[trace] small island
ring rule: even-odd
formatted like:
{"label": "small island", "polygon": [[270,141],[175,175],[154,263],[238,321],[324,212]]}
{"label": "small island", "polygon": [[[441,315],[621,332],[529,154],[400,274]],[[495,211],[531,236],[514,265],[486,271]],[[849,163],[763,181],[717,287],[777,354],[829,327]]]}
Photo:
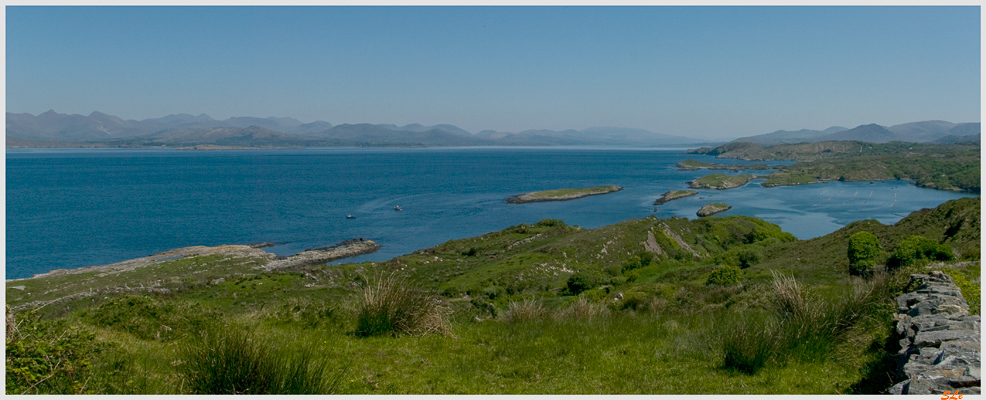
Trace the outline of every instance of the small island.
{"label": "small island", "polygon": [[533,202],[556,201],[566,201],[594,195],[598,195],[621,191],[622,187],[612,185],[587,188],[575,188],[551,190],[528,193],[511,197],[507,199],[507,203],[516,204],[520,204]]}
{"label": "small island", "polygon": [[699,191],[691,190],[674,190],[663,193],[661,197],[654,201],[654,205],[658,205],[666,203],[670,201],[696,195]]}
{"label": "small island", "polygon": [[689,182],[689,187],[695,189],[714,189],[721,190],[739,187],[744,185],[758,176],[751,174],[733,175],[719,174],[717,173],[704,176],[696,179]]}
{"label": "small island", "polygon": [[704,217],[712,215],[726,211],[732,207],[722,202],[718,203],[712,203],[702,207],[696,214],[700,217]]}

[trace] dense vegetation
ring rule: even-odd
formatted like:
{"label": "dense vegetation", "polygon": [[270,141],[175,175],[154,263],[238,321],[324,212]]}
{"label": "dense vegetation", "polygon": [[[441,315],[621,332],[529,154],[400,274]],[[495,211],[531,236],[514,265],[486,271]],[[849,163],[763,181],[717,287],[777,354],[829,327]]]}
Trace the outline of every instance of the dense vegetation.
{"label": "dense vegetation", "polygon": [[[894,295],[901,291],[909,273],[935,267],[951,273],[971,303],[978,305],[979,264],[980,233],[980,198],[950,201],[934,209],[916,212],[892,226],[862,220],[823,237],[801,242],[771,223],[745,216],[632,220],[590,230],[548,219],[476,237],[452,241],[383,262],[308,267],[268,272],[251,268],[260,260],[192,257],[167,260],[127,275],[106,276],[106,284],[83,288],[61,282],[49,293],[32,279],[7,283],[7,393],[661,393],[837,393],[878,392],[892,384],[887,361],[896,341],[890,337]],[[140,279],[156,280],[176,278],[168,292],[137,291]],[[183,279],[183,274],[211,264],[218,269]],[[888,270],[885,263],[897,253],[904,262]],[[859,270],[866,264],[866,274],[851,276],[850,265]],[[962,262],[928,265],[948,257]],[[873,237],[886,252],[873,253]]]}
{"label": "dense vegetation", "polygon": [[767,187],[811,183],[830,180],[855,181],[888,180],[914,180],[918,186],[949,190],[958,190],[978,193],[981,189],[980,176],[980,147],[978,143],[951,144],[925,144],[894,142],[879,144],[849,141],[775,145],[766,147],[752,143],[732,143],[712,149],[704,148],[692,151],[693,153],[715,155],[721,158],[736,158],[752,160],[796,160],[801,162],[786,166],[769,175],[763,186]]}

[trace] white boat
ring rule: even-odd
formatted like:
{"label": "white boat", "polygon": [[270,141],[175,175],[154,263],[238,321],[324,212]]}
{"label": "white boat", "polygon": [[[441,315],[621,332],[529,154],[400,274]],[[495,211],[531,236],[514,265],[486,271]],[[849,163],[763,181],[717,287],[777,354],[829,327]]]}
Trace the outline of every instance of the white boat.
{"label": "white boat", "polygon": [[396,206],[395,206],[394,210],[397,211],[402,211],[402,208],[398,205]]}
{"label": "white boat", "polygon": [[351,219],[356,218],[351,214],[347,214],[346,218],[349,219]]}

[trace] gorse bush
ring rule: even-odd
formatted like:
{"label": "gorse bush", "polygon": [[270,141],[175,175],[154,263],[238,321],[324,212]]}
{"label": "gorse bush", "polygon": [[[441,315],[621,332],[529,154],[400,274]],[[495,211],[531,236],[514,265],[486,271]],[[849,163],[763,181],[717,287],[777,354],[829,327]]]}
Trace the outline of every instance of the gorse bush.
{"label": "gorse bush", "polygon": [[329,392],[331,388],[324,378],[328,365],[324,358],[319,358],[308,351],[292,352],[277,348],[270,340],[238,327],[225,326],[212,329],[196,339],[187,342],[181,350],[181,361],[178,365],[178,370],[185,380],[191,393],[198,394],[321,394]]}
{"label": "gorse bush", "polygon": [[849,239],[847,251],[847,256],[849,260],[849,268],[850,274],[867,276],[871,267],[877,264],[878,259],[882,257],[883,251],[879,239],[871,233],[865,231],[861,231],[852,235]]}
{"label": "gorse bush", "polygon": [[366,279],[359,289],[356,314],[357,323],[356,334],[363,337],[377,335],[416,335],[434,333],[445,335],[451,335],[448,318],[449,310],[438,297],[412,287],[408,282],[394,274],[385,276],[381,275],[371,279]]}
{"label": "gorse bush", "polygon": [[598,274],[592,271],[579,271],[570,276],[566,283],[566,287],[568,294],[577,295],[582,292],[593,288],[599,285],[602,281],[602,277]]}
{"label": "gorse bush", "polygon": [[887,262],[887,268],[891,271],[914,264],[919,261],[949,261],[954,259],[954,253],[950,247],[919,235],[915,235],[907,238],[897,245]]}
{"label": "gorse bush", "polygon": [[706,281],[706,285],[715,285],[728,286],[738,284],[740,281],[740,276],[741,272],[738,267],[729,265],[723,265],[712,271]]}

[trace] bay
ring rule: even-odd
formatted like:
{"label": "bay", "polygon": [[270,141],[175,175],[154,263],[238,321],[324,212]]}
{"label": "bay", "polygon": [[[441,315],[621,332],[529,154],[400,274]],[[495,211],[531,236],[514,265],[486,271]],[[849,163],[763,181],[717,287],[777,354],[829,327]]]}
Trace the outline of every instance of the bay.
{"label": "bay", "polygon": [[[728,191],[701,190],[699,195],[656,206],[651,203],[665,191],[687,188],[687,182],[710,171],[677,171],[676,162],[690,158],[711,162],[730,163],[739,161],[685,154],[682,149],[602,149],[553,147],[549,148],[403,148],[198,151],[103,149],[8,149],[6,153],[6,278],[22,278],[56,269],[107,264],[185,246],[273,242],[277,244],[264,250],[285,256],[355,238],[371,239],[383,246],[379,252],[345,261],[383,260],[448,241],[553,217],[589,229],[644,216],[696,218],[695,211],[709,202],[724,201],[734,208],[720,215],[751,215],[773,222],[802,239],[825,235],[852,221],[871,218],[890,225],[918,208],[934,207],[947,200],[975,195],[918,188],[903,181],[842,183],[838,182],[790,187],[762,188],[758,182]],[[622,186],[624,191],[565,202],[506,204],[506,197],[533,191],[612,184]]]}

